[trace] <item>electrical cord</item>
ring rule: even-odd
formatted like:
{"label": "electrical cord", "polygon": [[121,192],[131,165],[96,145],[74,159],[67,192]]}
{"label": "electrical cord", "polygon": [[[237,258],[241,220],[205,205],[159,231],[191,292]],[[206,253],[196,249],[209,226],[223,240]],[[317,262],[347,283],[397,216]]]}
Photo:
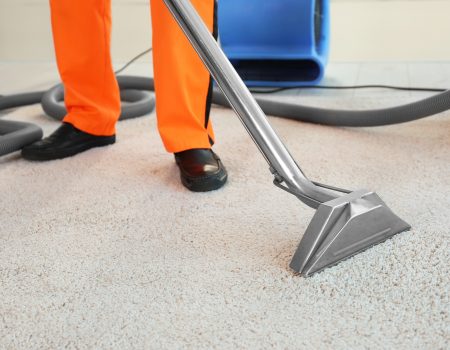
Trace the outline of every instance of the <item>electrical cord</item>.
{"label": "electrical cord", "polygon": [[115,71],[116,76],[117,75],[124,71],[127,68],[136,61],[140,58],[146,54],[151,52],[152,51],[152,47],[150,47],[150,48],[142,52],[133,58],[129,61],[122,67],[119,70]]}
{"label": "electrical cord", "polygon": [[[408,91],[433,92],[443,92],[448,89],[435,88],[421,87],[410,87],[390,85],[370,84],[366,85],[335,86],[319,85],[308,85],[287,87],[273,88],[267,87],[255,88],[251,88],[250,91],[256,93],[275,93],[289,90],[298,89],[333,89],[337,90],[342,89],[356,89],[377,88]],[[115,71],[116,75],[120,74],[136,61],[143,56],[148,53],[152,51],[152,46],[150,48],[140,53],[125,64],[119,70]]]}
{"label": "electrical cord", "polygon": [[421,87],[408,87],[388,85],[365,85],[343,86],[337,86],[315,85],[307,85],[305,86],[284,87],[278,88],[254,88],[250,89],[251,92],[258,93],[275,93],[288,90],[297,89],[337,89],[357,89],[374,88],[378,88],[409,91],[434,92],[443,92],[448,89],[433,88]]}

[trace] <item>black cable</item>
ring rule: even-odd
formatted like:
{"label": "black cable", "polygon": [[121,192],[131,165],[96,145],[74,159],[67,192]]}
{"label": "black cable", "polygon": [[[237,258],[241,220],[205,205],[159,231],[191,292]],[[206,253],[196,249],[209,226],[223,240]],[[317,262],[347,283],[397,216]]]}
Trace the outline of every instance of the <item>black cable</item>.
{"label": "black cable", "polygon": [[398,90],[413,91],[439,92],[447,91],[447,89],[434,88],[412,87],[408,87],[385,85],[367,85],[345,86],[326,86],[320,85],[316,86],[312,85],[307,85],[305,86],[284,87],[278,88],[254,88],[250,89],[251,92],[258,93],[274,93],[283,91],[287,90],[298,89],[350,89],[375,88],[381,88]]}
{"label": "black cable", "polygon": [[140,58],[146,54],[152,51],[152,48],[149,48],[138,55],[126,63],[123,67],[116,71],[115,72],[116,75],[120,74],[122,72],[133,63]]}
{"label": "black cable", "polygon": [[[295,86],[291,87],[269,88],[254,88],[250,89],[251,92],[256,93],[274,93],[288,90],[297,89],[337,89],[352,89],[375,88],[380,88],[397,90],[410,91],[435,92],[442,92],[448,89],[433,88],[419,87],[409,87],[386,85],[370,84],[368,85],[342,86],[335,86],[315,85]],[[149,48],[138,55],[129,61],[121,68],[115,72],[116,76],[122,72],[137,60],[146,54],[152,51],[152,48]]]}

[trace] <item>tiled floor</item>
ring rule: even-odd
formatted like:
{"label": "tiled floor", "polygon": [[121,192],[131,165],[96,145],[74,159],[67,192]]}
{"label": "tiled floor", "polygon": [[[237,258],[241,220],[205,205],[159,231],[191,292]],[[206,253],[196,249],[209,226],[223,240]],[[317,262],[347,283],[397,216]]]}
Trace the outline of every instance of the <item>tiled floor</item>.
{"label": "tiled floor", "polygon": [[[437,62],[427,63],[423,62],[411,63],[399,63],[329,63],[322,85],[360,85],[371,84],[398,85],[410,87],[450,88],[450,62]],[[58,73],[55,64],[42,62],[30,63],[0,62],[0,94],[6,95],[31,90],[46,90],[59,81]],[[335,90],[321,90],[317,89],[299,90],[294,89],[283,92],[284,96],[320,96],[324,97],[351,96],[384,95],[388,94],[398,96],[414,96],[419,93],[404,91],[396,91],[383,89]],[[152,76],[152,69],[151,60],[147,57],[141,60],[148,62],[136,62],[122,74]],[[115,64],[115,68],[121,67],[123,63]]]}
{"label": "tiled floor", "polygon": [[[420,63],[388,63],[332,63],[328,66],[325,77],[320,85],[365,85],[369,84],[390,85],[413,87],[450,88],[450,62]],[[401,96],[410,96],[418,93],[405,91],[397,91],[382,89],[360,89],[358,90],[332,90],[324,91],[322,90],[302,91],[303,95],[317,94],[325,95],[364,96],[378,94],[395,94]]]}

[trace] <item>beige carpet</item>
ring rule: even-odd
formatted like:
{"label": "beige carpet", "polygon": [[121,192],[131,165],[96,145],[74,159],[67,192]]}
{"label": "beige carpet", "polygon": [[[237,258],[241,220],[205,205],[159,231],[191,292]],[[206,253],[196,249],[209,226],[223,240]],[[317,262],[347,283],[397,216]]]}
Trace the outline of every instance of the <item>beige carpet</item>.
{"label": "beige carpet", "polygon": [[[32,163],[22,160],[17,153],[0,159],[0,349],[251,349],[266,348],[289,349],[441,349],[449,348],[450,229],[450,113],[404,125],[369,129],[332,128],[273,118],[272,123],[308,176],[315,180],[352,189],[373,188],[413,229],[308,279],[295,276],[288,268],[289,261],[314,211],[273,186],[267,166],[232,111],[215,108],[213,114],[218,142],[215,148],[228,168],[230,181],[224,189],[208,194],[191,194],[181,186],[172,157],[165,153],[157,133],[154,115],[119,123],[118,142],[114,146],[90,151],[73,158],[45,163]],[[325,98],[313,95],[299,102],[349,108],[384,106],[407,102],[425,95],[419,94],[409,97],[388,92],[374,97]],[[6,117],[38,123],[49,133],[58,125],[43,115],[40,107],[34,106],[11,112]]]}

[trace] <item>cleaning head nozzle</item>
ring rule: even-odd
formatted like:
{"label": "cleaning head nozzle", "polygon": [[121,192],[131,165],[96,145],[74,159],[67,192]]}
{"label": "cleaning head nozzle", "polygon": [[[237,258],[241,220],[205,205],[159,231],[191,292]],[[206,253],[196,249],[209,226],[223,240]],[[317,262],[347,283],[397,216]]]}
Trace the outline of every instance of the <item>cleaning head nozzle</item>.
{"label": "cleaning head nozzle", "polygon": [[320,205],[307,229],[290,265],[292,269],[304,276],[308,276],[325,268],[333,265],[391,237],[396,234],[411,229],[409,225],[392,212],[376,193],[365,190],[360,190],[342,196]]}

